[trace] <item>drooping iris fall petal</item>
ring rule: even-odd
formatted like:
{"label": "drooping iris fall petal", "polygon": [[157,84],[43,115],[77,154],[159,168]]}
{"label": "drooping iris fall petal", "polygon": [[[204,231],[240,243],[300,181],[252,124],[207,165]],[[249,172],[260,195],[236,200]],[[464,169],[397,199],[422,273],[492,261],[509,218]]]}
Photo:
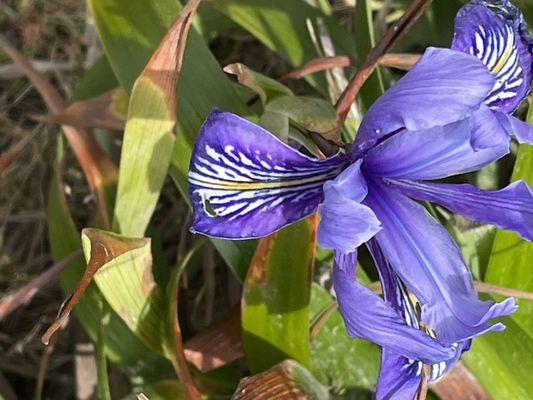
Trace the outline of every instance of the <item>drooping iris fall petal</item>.
{"label": "drooping iris fall petal", "polygon": [[376,236],[376,240],[395,272],[420,301],[422,305],[422,321],[436,332],[437,337],[444,343],[454,343],[470,339],[492,330],[501,330],[505,327],[499,323],[489,326],[490,319],[511,314],[516,310],[514,299],[508,299],[501,303],[496,303],[489,301],[480,301],[475,290],[471,273],[464,261],[461,252],[446,230],[431,217],[423,207],[404,195],[398,190],[375,179],[369,186],[369,193],[364,202],[370,206],[382,224],[382,229]]}
{"label": "drooping iris fall petal", "polygon": [[346,157],[339,155],[321,161],[305,156],[281,141],[261,127],[233,114],[221,112],[215,110],[204,123],[193,151],[189,173],[190,197],[194,212],[193,232],[222,238],[237,239],[258,238],[269,234],[289,224],[297,221],[315,212],[323,197],[323,183],[336,177],[346,163]]}
{"label": "drooping iris fall petal", "polygon": [[340,310],[345,322],[346,328],[351,336],[367,339],[412,359],[420,360],[429,364],[446,360],[452,358],[455,352],[452,346],[444,346],[420,330],[407,325],[401,314],[382,299],[364,286],[356,281],[357,252],[348,254],[336,253],[333,275],[334,286],[338,301]]}
{"label": "drooping iris fall petal", "polygon": [[400,188],[403,193],[414,199],[433,202],[439,204],[456,213],[478,222],[495,225],[499,228],[515,231],[527,240],[533,240],[533,191],[524,181],[517,181],[499,191],[484,191],[467,184],[450,184],[404,181],[392,181],[393,185]]}

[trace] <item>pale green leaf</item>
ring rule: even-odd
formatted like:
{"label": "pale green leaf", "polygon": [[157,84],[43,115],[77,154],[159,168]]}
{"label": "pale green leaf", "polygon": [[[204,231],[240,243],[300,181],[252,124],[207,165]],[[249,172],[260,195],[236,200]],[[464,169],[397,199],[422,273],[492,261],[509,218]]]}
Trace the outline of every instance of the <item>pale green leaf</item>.
{"label": "pale green leaf", "polygon": [[325,134],[335,129],[338,124],[338,116],[333,106],[327,101],[318,98],[298,96],[282,96],[270,101],[265,108],[265,112],[278,113],[287,116],[293,122],[307,130],[318,133]]}
{"label": "pale green leaf", "polygon": [[153,351],[161,355],[165,355],[165,311],[163,295],[155,284],[152,273],[152,257],[149,239],[135,239],[95,229],[83,229],[82,234],[82,241],[85,257],[89,266],[99,266],[98,270],[94,276],[94,280],[103,295],[111,307],[122,319],[131,330]]}
{"label": "pale green leaf", "polygon": [[224,69],[224,71],[237,76],[239,83],[251,89],[259,95],[263,104],[265,104],[277,97],[283,95],[293,95],[290,89],[279,82],[269,77],[254,71],[242,63],[229,64]]}

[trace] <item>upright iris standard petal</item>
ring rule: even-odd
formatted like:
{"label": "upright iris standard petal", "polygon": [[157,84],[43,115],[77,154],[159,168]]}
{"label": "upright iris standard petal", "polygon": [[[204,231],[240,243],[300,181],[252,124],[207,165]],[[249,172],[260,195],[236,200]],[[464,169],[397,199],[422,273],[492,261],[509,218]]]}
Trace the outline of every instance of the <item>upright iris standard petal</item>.
{"label": "upright iris standard petal", "polygon": [[346,253],[350,253],[354,251],[362,244],[375,235],[380,230],[380,224],[371,209],[361,203],[368,191],[366,183],[360,169],[362,160],[359,160],[344,171],[333,181],[327,182],[324,186],[324,201],[319,207],[320,222],[318,230],[318,242],[322,248],[336,250]]}
{"label": "upright iris standard petal", "polygon": [[491,330],[501,330],[505,327],[500,323],[488,326],[491,319],[510,314],[517,310],[513,299],[508,299],[501,303],[496,304],[490,301],[483,302],[478,299],[470,271],[463,259],[460,251],[445,229],[432,218],[422,206],[411,200],[396,189],[375,179],[369,185],[369,193],[364,202],[373,209],[384,228],[376,235],[376,239],[395,272],[419,300],[422,305],[422,321],[428,327],[433,329],[441,342],[450,344],[465,341]]}
{"label": "upright iris standard petal", "polygon": [[455,353],[453,347],[442,345],[420,330],[411,327],[406,324],[400,313],[371,291],[356,281],[356,272],[357,260],[356,253],[354,252],[346,255],[341,253],[336,254],[333,276],[334,286],[338,301],[340,310],[345,322],[346,328],[351,336],[367,339],[381,346],[412,359],[421,360],[426,363],[436,363],[452,358]]}
{"label": "upright iris standard petal", "polygon": [[457,15],[455,25],[455,34],[452,49],[470,54],[481,60],[496,78],[494,85],[484,102],[494,110],[511,114],[524,100],[530,91],[532,82],[533,48],[533,43],[520,10],[507,0],[490,1],[486,0],[473,0],[462,8]]}
{"label": "upright iris standard petal", "polygon": [[477,170],[497,160],[507,154],[509,150],[509,139],[502,129],[498,120],[488,108],[482,107],[469,118],[443,126],[434,127],[426,130],[412,131],[404,130],[383,141],[367,153],[364,159],[364,169],[367,173],[388,178],[421,179],[437,179]]}
{"label": "upright iris standard petal", "polygon": [[392,185],[398,187],[405,194],[414,199],[433,202],[441,205],[452,211],[475,221],[491,224],[503,229],[515,231],[527,240],[533,240],[533,191],[524,181],[518,181],[499,191],[484,191],[467,184],[447,184],[405,181],[391,181]]}
{"label": "upright iris standard petal", "polygon": [[220,238],[240,239],[261,237],[271,233],[316,211],[318,205],[323,199],[323,184],[338,175],[346,163],[346,156],[338,155],[322,161],[303,155],[279,140],[263,128],[233,114],[214,111],[204,124],[194,148],[189,170],[190,196],[194,212],[194,220],[192,231]]}
{"label": "upright iris standard petal", "polygon": [[493,86],[495,79],[480,61],[469,55],[447,49],[429,48],[414,68],[410,71],[373,104],[363,120],[352,151],[357,154],[366,150],[371,147],[382,138],[404,128],[413,131],[426,129],[436,126],[446,125],[456,121],[464,119],[477,110]]}

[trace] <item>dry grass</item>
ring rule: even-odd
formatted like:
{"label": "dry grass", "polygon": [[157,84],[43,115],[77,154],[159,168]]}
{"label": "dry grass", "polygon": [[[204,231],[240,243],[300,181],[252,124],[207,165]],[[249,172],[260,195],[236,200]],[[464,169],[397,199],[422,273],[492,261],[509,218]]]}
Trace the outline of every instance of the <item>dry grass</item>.
{"label": "dry grass", "polygon": [[[47,111],[40,97],[24,77],[3,76],[0,68],[0,153],[4,152],[24,136],[36,131],[35,138],[0,177],[0,296],[25,284],[44,270],[51,261],[46,234],[46,201],[59,130],[53,126],[44,126],[36,121],[35,117],[45,115]],[[82,74],[87,47],[84,43],[86,11],[84,3],[76,0],[10,0],[0,2],[0,29],[29,59],[45,61],[48,68],[47,75],[65,96],[69,95]],[[54,317],[64,297],[64,293],[57,284],[39,293],[30,305],[17,311],[0,325],[0,374],[6,379],[0,379],[0,394],[9,393],[8,384],[20,399],[33,398],[39,366],[43,352],[43,346],[40,340],[41,334]],[[68,340],[60,341],[49,364],[44,397],[58,399],[72,398],[72,347]],[[83,199],[87,194],[78,166],[71,161],[66,171],[66,180],[69,184],[71,197]],[[0,65],[5,66],[11,64],[5,55],[0,52]],[[54,66],[62,66],[59,72]]]}

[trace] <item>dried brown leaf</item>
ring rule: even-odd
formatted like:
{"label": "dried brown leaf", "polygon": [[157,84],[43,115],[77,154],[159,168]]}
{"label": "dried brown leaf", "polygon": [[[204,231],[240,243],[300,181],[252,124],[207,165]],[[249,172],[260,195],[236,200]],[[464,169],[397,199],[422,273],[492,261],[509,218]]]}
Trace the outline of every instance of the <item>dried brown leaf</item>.
{"label": "dried brown leaf", "polygon": [[327,390],[317,382],[313,376],[304,368],[294,361],[287,360],[262,373],[241,380],[235,393],[232,398],[234,400],[285,400],[289,399],[294,400],[316,399],[325,400],[329,398]]}
{"label": "dried brown leaf", "polygon": [[234,361],[244,356],[241,331],[240,316],[240,311],[234,311],[230,317],[214,324],[185,343],[184,350],[185,356],[189,362],[202,372],[207,372],[225,365]]}
{"label": "dried brown leaf", "polygon": [[[42,121],[48,123],[54,123],[88,129],[97,128],[101,128],[119,131],[124,130],[126,120],[125,115],[127,111],[127,94],[121,89],[117,88],[92,99],[73,103],[59,113],[49,116]],[[124,110],[123,104],[126,97],[126,106]]]}
{"label": "dried brown leaf", "polygon": [[100,268],[112,260],[130,250],[142,247],[148,239],[124,239],[107,234],[103,231],[92,229],[84,229],[83,234],[89,238],[91,242],[91,252],[85,273],[74,292],[70,297],[54,322],[48,329],[42,337],[42,341],[46,344],[50,341],[51,337],[67,322],[74,308],[83,296],[87,288]]}

